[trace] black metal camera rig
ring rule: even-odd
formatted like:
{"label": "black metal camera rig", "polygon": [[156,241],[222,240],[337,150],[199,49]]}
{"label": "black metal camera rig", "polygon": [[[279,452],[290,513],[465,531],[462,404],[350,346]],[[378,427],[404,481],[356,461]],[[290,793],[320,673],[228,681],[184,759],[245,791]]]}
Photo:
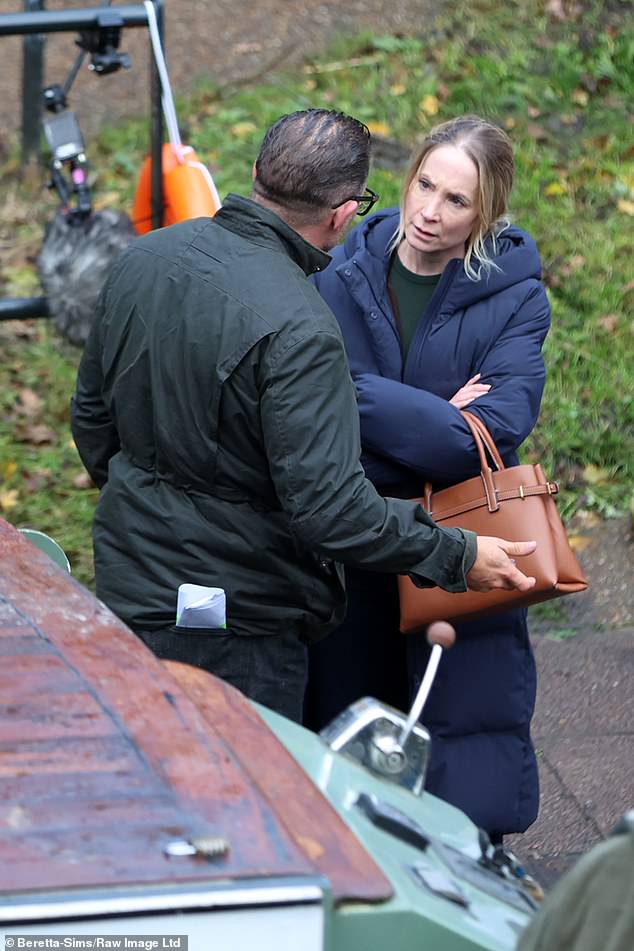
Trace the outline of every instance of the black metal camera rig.
{"label": "black metal camera rig", "polygon": [[[131,65],[127,54],[119,51],[121,32],[126,27],[149,27],[148,12],[143,4],[107,6],[56,11],[34,10],[0,15],[0,36],[22,35],[28,37],[57,32],[79,32],[79,52],[64,83],[51,85],[42,90],[42,105],[47,114],[42,123],[51,153],[51,186],[57,190],[64,205],[70,205],[71,193],[76,199],[70,214],[80,221],[91,213],[92,208],[86,173],[86,161],[83,138],[74,113],[67,109],[68,92],[86,56],[90,55],[90,68],[99,75],[106,75]],[[152,55],[150,80],[151,96],[150,152],[152,158],[152,227],[161,226],[163,209],[162,167],[163,122],[160,78]],[[48,316],[48,305],[45,297],[0,300],[0,320]],[[159,31],[162,35],[164,0],[152,0]],[[70,181],[63,175],[64,164],[70,169]]]}

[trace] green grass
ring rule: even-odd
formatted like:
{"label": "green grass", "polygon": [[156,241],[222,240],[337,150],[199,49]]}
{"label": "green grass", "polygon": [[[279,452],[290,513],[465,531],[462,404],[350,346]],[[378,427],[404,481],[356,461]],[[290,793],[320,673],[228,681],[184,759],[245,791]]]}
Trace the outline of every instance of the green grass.
{"label": "green grass", "polygon": [[[491,0],[453,1],[416,37],[362,36],[339,44],[324,58],[255,86],[221,90],[207,83],[178,105],[184,137],[212,167],[220,193],[248,190],[251,166],[264,128],[282,113],[312,106],[336,107],[362,118],[379,134],[411,147],[434,122],[473,110],[507,127],[516,146],[517,170],[511,217],[537,237],[553,311],[553,326],[546,345],[548,379],[540,423],[525,448],[525,458],[541,460],[549,474],[562,483],[561,508],[568,515],[579,509],[593,509],[605,516],[625,511],[634,491],[633,316],[634,293],[631,240],[634,206],[634,143],[630,111],[634,96],[634,38],[628,4],[617,0],[556,5],[514,0],[500,7]],[[13,522],[50,531],[68,550],[81,580],[91,582],[89,525],[96,492],[74,485],[82,467],[70,440],[67,410],[79,353],[61,340],[41,321],[30,325],[30,337],[17,337],[14,324],[0,329],[3,360],[0,369],[0,510]],[[0,278],[3,294],[29,294],[36,285],[32,263],[41,224],[50,216],[51,200],[10,180],[2,189],[9,212],[0,231],[3,253]],[[115,207],[128,208],[148,136],[144,121],[104,130],[91,149],[92,166],[98,171],[97,192]],[[27,387],[43,399],[28,418],[28,424],[48,426],[54,435],[51,443],[30,443],[18,393]],[[374,167],[370,182],[385,206],[397,202],[400,174]]]}

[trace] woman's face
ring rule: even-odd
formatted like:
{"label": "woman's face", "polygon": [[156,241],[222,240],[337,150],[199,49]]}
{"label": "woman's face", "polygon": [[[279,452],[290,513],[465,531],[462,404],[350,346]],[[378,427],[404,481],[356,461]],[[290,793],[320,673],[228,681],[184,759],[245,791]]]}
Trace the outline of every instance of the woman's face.
{"label": "woman's face", "polygon": [[407,192],[404,208],[405,238],[399,250],[403,263],[413,271],[422,269],[428,273],[440,273],[450,259],[464,257],[466,242],[478,221],[478,171],[470,157],[460,148],[450,145],[437,147],[425,157]]}

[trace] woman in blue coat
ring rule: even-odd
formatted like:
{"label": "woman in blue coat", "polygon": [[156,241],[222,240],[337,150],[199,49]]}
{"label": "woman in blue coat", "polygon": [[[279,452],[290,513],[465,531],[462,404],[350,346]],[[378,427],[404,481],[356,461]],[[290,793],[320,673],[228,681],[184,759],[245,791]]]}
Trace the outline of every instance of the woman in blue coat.
{"label": "woman in blue coat", "polygon": [[[378,212],[357,227],[333,254],[333,261],[314,281],[340,323],[358,396],[365,472],[384,496],[420,497],[427,479],[438,488],[470,478],[480,472],[475,444],[459,410],[466,407],[485,422],[508,466],[517,463],[517,451],[537,421],[545,376],[541,349],[549,326],[549,306],[541,279],[540,259],[533,238],[504,220],[514,172],[512,146],[504,131],[473,115],[440,124],[426,137],[405,178],[400,207]],[[539,797],[537,767],[529,729],[535,701],[536,675],[524,609],[456,625],[457,643],[444,657],[422,719],[432,735],[432,755],[426,788],[462,809],[497,841],[506,833],[524,831],[536,818]],[[395,577],[348,570],[349,608],[344,626],[312,649],[305,721],[318,730],[350,702],[367,693],[405,709],[423,673],[429,650],[423,634],[403,636],[398,629],[398,597]]]}

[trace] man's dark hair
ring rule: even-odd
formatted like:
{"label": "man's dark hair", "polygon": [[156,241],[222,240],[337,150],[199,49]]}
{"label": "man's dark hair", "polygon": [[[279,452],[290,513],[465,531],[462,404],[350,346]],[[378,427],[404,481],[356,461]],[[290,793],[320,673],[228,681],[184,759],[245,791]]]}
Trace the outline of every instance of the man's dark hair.
{"label": "man's dark hair", "polygon": [[282,116],[266,132],[255,164],[256,172],[253,189],[256,195],[298,213],[335,207],[364,188],[369,173],[370,135],[367,126],[352,117],[335,110],[311,109]]}

